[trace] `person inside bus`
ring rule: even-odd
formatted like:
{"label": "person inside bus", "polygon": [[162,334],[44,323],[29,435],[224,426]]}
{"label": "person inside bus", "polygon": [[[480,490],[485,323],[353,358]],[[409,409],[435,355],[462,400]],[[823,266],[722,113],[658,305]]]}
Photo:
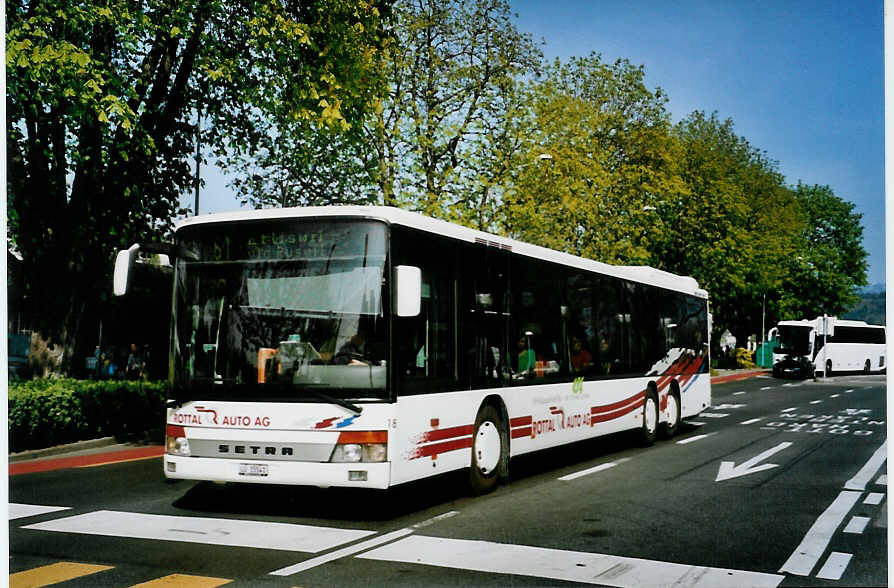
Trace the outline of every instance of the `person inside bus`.
{"label": "person inside bus", "polygon": [[518,345],[518,375],[533,375],[536,364],[536,355],[530,344],[530,339],[532,335],[531,331],[527,331],[519,338]]}
{"label": "person inside bus", "polygon": [[333,363],[338,365],[361,366],[369,365],[365,359],[366,347],[366,338],[363,330],[359,330],[338,350],[333,359]]}
{"label": "person inside bus", "polygon": [[590,353],[584,346],[580,338],[576,335],[572,337],[572,365],[574,373],[580,373],[586,371],[592,364],[592,358]]}

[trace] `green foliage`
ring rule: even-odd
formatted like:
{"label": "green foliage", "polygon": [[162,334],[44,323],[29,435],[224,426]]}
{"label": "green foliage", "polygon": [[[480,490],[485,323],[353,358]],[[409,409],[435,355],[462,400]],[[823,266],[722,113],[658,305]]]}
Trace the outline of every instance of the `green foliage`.
{"label": "green foliage", "polygon": [[10,235],[23,256],[24,292],[20,293],[37,329],[65,345],[67,362],[80,357],[94,344],[83,336],[85,325],[93,334],[99,307],[109,288],[112,258],[117,248],[165,236],[178,212],[180,196],[193,188],[192,162],[198,130],[205,149],[218,156],[264,150],[270,126],[296,120],[313,129],[347,129],[375,105],[380,85],[377,65],[382,49],[380,10],[368,0],[313,0],[297,3],[262,0],[206,0],[166,1],[88,0],[84,2],[16,0],[7,4],[7,155]]}
{"label": "green foliage", "polygon": [[368,127],[368,136],[376,148],[380,166],[377,177],[384,203],[408,207],[429,215],[464,222],[474,222],[475,199],[482,177],[488,177],[487,150],[481,150],[481,141],[493,129],[506,109],[512,86],[539,66],[541,54],[529,35],[521,34],[514,25],[509,4],[506,0],[398,0],[395,4],[395,30],[386,65],[389,88],[377,117]]}
{"label": "green foliage", "polygon": [[736,362],[736,366],[741,369],[753,369],[757,367],[752,358],[754,353],[744,348],[736,348],[735,352]]}
{"label": "green foliage", "polygon": [[612,64],[603,63],[598,54],[572,59],[567,63],[557,61],[545,69],[543,80],[528,87],[527,110],[518,113],[527,119],[520,127],[524,137],[504,199],[503,224],[508,233],[529,241],[609,263],[643,263],[649,261],[649,242],[659,237],[651,222],[650,205],[686,189],[674,172],[668,116],[664,108],[667,99],[660,88],[652,91],[645,86],[643,69],[621,59]]}
{"label": "green foliage", "polygon": [[797,238],[805,223],[799,205],[773,163],[763,153],[735,134],[731,120],[721,121],[714,115],[695,112],[675,126],[672,133],[680,145],[679,172],[688,189],[658,207],[657,212],[666,236],[654,253],[657,266],[666,270],[695,277],[711,295],[715,327],[728,329],[741,339],[760,331],[764,294],[772,304],[786,279],[789,260],[796,254]]}
{"label": "green foliage", "polygon": [[835,195],[829,186],[809,186],[799,183],[793,192],[804,213],[805,223],[798,237],[798,252],[790,258],[786,268],[790,276],[780,301],[780,319],[810,318],[824,314],[840,315],[852,307],[859,299],[858,289],[867,282],[866,252],[862,245],[861,215],[854,211],[855,206]]}
{"label": "green foliage", "polygon": [[48,447],[61,444],[107,436],[127,438],[159,427],[164,418],[164,402],[167,384],[159,382],[111,381],[83,381],[68,379],[41,379],[9,384],[8,403],[9,448],[11,452]]}

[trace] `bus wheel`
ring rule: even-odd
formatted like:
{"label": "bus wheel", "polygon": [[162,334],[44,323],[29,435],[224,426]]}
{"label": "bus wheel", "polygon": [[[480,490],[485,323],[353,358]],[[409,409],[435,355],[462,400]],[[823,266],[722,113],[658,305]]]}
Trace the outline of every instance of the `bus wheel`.
{"label": "bus wheel", "polygon": [[832,360],[827,360],[826,364],[825,375],[827,376],[831,375],[832,371]]}
{"label": "bus wheel", "polygon": [[492,405],[488,404],[480,409],[475,422],[470,473],[470,482],[473,492],[477,495],[484,494],[493,490],[501,476],[501,471],[505,466],[506,456],[508,449],[504,427],[499,411]]}
{"label": "bus wheel", "polygon": [[658,427],[659,417],[657,396],[653,389],[650,387],[645,396],[643,415],[643,422],[640,431],[640,435],[641,441],[644,446],[651,446],[655,440]]}
{"label": "bus wheel", "polygon": [[864,365],[864,373],[869,374],[871,370],[871,360],[867,359]]}
{"label": "bus wheel", "polygon": [[661,429],[661,434],[663,438],[668,439],[674,436],[681,422],[681,408],[679,396],[674,392],[668,394],[668,400],[667,409],[669,418],[667,422],[662,424]]}

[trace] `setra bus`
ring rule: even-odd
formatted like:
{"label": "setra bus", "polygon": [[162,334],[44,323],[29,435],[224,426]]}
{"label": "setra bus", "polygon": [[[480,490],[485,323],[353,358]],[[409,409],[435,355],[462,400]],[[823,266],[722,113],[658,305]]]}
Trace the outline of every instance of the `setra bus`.
{"label": "setra bus", "polygon": [[[178,224],[173,245],[142,245],[143,251],[165,252],[173,256],[174,278],[164,472],[168,478],[214,481],[381,488],[465,468],[474,492],[482,493],[507,480],[510,457],[625,430],[638,430],[647,445],[659,434],[672,436],[682,420],[710,407],[708,294],[694,280],[646,267],[613,266],[481,232],[395,208],[343,206],[249,211],[192,217]],[[115,271],[115,294],[126,293],[129,270],[142,246],[118,252]]]}
{"label": "setra bus", "polygon": [[846,320],[826,315],[812,320],[800,320],[780,321],[774,329],[781,343],[774,353],[774,376],[783,376],[790,372],[801,370],[805,377],[836,372],[864,372],[885,371],[886,331],[885,326],[868,324],[864,321]]}

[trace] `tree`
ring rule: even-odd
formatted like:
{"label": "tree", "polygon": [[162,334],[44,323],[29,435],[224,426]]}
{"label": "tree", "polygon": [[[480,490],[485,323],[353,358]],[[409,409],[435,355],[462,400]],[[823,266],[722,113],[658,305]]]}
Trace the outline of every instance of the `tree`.
{"label": "tree", "polygon": [[715,327],[718,331],[727,328],[742,342],[749,335],[760,331],[763,299],[773,303],[786,275],[788,263],[794,254],[797,236],[803,225],[800,208],[787,188],[773,161],[736,134],[731,120],[720,121],[715,113],[709,116],[697,111],[675,126],[672,134],[680,144],[679,173],[688,188],[678,198],[658,208],[666,238],[657,255],[659,267],[677,273],[694,276],[711,295]]}
{"label": "tree", "polygon": [[404,205],[432,216],[451,218],[451,210],[468,208],[467,191],[462,178],[472,167],[473,139],[498,117],[501,104],[501,88],[531,71],[540,63],[540,53],[528,35],[519,33],[512,22],[508,3],[504,0],[399,0],[395,5],[396,30],[387,70],[389,89],[378,116],[368,128],[371,143],[376,145],[380,169],[378,178],[384,203]]}
{"label": "tree", "polygon": [[528,241],[609,263],[644,263],[650,261],[650,242],[659,238],[650,211],[656,203],[686,189],[673,170],[672,142],[669,137],[669,119],[664,107],[667,99],[660,88],[653,91],[645,87],[643,67],[635,67],[624,59],[607,65],[597,53],[585,58],[574,58],[565,63],[557,61],[546,68],[542,81],[531,83],[526,98],[527,110],[519,113],[528,121],[519,127],[525,139],[504,198],[504,225],[509,233]]}
{"label": "tree", "polygon": [[804,212],[805,220],[799,237],[797,254],[790,257],[785,267],[788,274],[780,304],[780,319],[811,318],[825,314],[838,315],[850,309],[859,299],[859,288],[867,283],[867,254],[862,245],[862,215],[855,212],[855,205],[836,196],[829,186],[798,184],[792,191]]}
{"label": "tree", "polygon": [[379,11],[367,0],[322,0],[298,2],[251,0],[208,0],[168,1],[89,0],[80,2],[18,0],[7,5],[7,73],[8,215],[10,234],[22,255],[26,297],[39,330],[63,342],[69,367],[90,342],[81,325],[95,321],[108,288],[111,258],[117,248],[163,235],[170,227],[180,195],[193,184],[190,161],[195,143],[197,113],[204,114],[201,142],[219,154],[251,148],[255,124],[271,113],[330,127],[345,125],[371,107],[377,77],[375,65],[380,47]]}

